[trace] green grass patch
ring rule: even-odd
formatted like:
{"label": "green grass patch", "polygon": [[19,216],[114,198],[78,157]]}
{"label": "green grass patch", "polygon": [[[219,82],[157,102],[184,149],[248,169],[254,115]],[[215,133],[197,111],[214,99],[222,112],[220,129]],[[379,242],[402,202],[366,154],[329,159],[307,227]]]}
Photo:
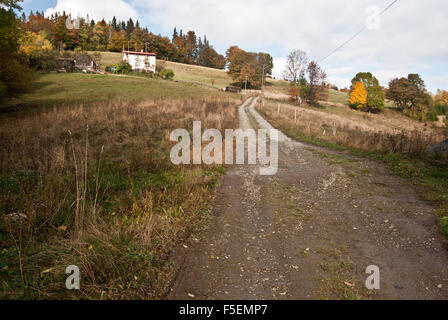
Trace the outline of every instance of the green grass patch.
{"label": "green grass patch", "polygon": [[50,74],[40,75],[36,81],[32,84],[32,90],[28,93],[6,101],[0,109],[0,111],[11,110],[34,109],[43,106],[85,104],[92,104],[98,102],[110,100],[123,101],[137,101],[149,99],[166,98],[193,98],[211,96],[220,96],[225,94],[193,84],[188,85],[171,81],[132,76],[133,77],[109,75],[95,75],[78,73],[66,74],[60,74]]}

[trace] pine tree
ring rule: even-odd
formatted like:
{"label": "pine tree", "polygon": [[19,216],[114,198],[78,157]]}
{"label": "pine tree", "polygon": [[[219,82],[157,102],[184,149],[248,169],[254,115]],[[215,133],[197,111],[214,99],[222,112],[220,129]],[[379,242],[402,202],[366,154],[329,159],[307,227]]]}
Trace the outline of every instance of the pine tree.
{"label": "pine tree", "polygon": [[176,27],[174,27],[173,35],[172,38],[172,42],[174,42],[174,40],[178,37],[178,33]]}
{"label": "pine tree", "polygon": [[118,31],[118,26],[116,17],[114,16],[111,23],[112,28],[116,31]]}
{"label": "pine tree", "polygon": [[133,31],[134,31],[135,27],[134,23],[132,19],[129,19],[126,26],[126,30],[129,36],[130,36]]}

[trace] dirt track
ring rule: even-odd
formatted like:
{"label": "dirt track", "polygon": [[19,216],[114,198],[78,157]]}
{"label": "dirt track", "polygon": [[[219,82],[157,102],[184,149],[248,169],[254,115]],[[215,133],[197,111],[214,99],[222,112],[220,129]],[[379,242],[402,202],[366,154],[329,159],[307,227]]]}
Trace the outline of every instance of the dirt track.
{"label": "dirt track", "polygon": [[[210,228],[197,243],[184,250],[182,254],[184,258],[176,281],[167,299],[448,299],[448,253],[443,237],[437,228],[432,206],[421,199],[413,188],[404,180],[396,176],[381,163],[354,157],[315,147],[307,146],[279,135],[279,170],[276,176],[258,176],[258,166],[235,166],[229,169],[221,184],[212,213],[213,218]],[[255,125],[262,128],[270,127],[254,109],[255,101],[247,101],[240,109],[240,126],[245,129]],[[365,288],[366,268],[370,265],[377,265],[381,272],[381,290],[370,291]]]}

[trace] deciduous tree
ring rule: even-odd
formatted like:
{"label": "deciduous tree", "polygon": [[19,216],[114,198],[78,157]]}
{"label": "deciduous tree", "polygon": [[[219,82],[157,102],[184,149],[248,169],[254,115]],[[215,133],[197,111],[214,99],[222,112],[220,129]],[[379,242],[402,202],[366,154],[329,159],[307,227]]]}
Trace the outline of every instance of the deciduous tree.
{"label": "deciduous tree", "polygon": [[305,52],[300,50],[295,50],[290,52],[287,58],[286,66],[284,72],[283,70],[283,75],[284,79],[289,81],[298,82],[302,71],[306,70],[308,63],[308,58]]}
{"label": "deciduous tree", "polygon": [[316,62],[314,60],[308,64],[307,71],[309,82],[308,87],[307,100],[312,103],[318,103],[319,97],[322,93],[322,91],[326,90],[325,83],[327,76],[326,74]]}
{"label": "deciduous tree", "polygon": [[399,110],[403,111],[417,108],[419,105],[423,104],[428,103],[428,94],[424,82],[419,75],[415,74],[409,74],[407,78],[398,78],[394,79],[389,82],[389,88],[387,92],[387,98],[393,101],[397,105]]}
{"label": "deciduous tree", "polygon": [[437,92],[435,96],[434,97],[434,103],[439,104],[437,103],[448,105],[448,91],[439,89],[437,89]]}
{"label": "deciduous tree", "polygon": [[17,19],[15,12],[10,9],[19,8],[18,1],[6,0],[0,0],[0,3],[5,7],[0,7],[0,100],[5,96],[18,94],[25,91],[32,76],[31,71],[24,63],[22,55],[19,50],[20,46],[19,40],[22,36],[23,29],[21,27],[21,23],[19,19]]}
{"label": "deciduous tree", "polygon": [[353,88],[350,93],[350,97],[349,102],[352,107],[356,109],[362,109],[366,108],[367,104],[367,92],[363,82],[359,81],[353,85]]}
{"label": "deciduous tree", "polygon": [[377,78],[373,76],[373,74],[369,72],[359,72],[352,80],[352,84],[349,92],[353,92],[354,86],[359,82],[362,82],[367,92],[367,101],[365,107],[362,109],[369,112],[381,112],[384,108],[384,93],[382,88],[379,84],[379,82]]}

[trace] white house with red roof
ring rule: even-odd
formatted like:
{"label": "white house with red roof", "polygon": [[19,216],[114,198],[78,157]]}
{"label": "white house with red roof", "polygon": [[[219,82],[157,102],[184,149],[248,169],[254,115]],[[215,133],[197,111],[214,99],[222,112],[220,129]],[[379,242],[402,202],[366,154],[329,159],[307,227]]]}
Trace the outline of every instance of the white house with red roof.
{"label": "white house with red roof", "polygon": [[123,51],[123,61],[127,62],[132,66],[132,70],[141,72],[145,71],[146,72],[156,72],[156,54],[153,53],[143,52],[143,49],[141,52],[131,51]]}

